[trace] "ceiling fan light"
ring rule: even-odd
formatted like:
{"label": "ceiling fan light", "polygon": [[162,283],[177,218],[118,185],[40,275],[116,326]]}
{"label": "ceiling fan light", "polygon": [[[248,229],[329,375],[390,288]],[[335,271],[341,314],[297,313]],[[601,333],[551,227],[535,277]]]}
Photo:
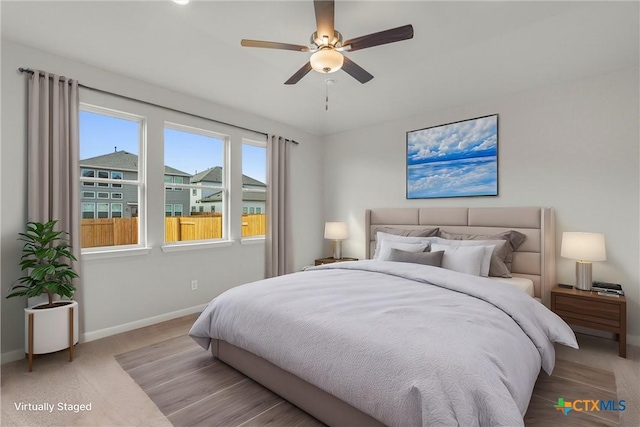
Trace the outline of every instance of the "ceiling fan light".
{"label": "ceiling fan light", "polygon": [[323,73],[331,73],[337,71],[342,67],[344,60],[343,55],[333,49],[321,49],[313,54],[310,59],[311,67],[316,71]]}

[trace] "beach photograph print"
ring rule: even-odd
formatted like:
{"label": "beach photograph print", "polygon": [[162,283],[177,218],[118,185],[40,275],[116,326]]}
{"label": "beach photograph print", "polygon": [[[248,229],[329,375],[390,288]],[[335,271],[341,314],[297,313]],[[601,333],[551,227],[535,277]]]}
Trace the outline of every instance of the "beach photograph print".
{"label": "beach photograph print", "polygon": [[419,130],[407,132],[407,199],[483,196],[498,196],[498,153],[497,142],[498,114],[487,116]]}

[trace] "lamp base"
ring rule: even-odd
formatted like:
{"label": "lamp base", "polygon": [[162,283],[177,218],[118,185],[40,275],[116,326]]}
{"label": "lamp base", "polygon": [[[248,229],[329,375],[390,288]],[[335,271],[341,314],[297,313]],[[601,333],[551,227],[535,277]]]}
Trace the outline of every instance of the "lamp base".
{"label": "lamp base", "polygon": [[338,260],[343,258],[342,257],[342,242],[339,240],[334,240],[333,245],[333,258]]}
{"label": "lamp base", "polygon": [[590,290],[592,286],[592,262],[578,261],[576,264],[576,288],[582,290]]}

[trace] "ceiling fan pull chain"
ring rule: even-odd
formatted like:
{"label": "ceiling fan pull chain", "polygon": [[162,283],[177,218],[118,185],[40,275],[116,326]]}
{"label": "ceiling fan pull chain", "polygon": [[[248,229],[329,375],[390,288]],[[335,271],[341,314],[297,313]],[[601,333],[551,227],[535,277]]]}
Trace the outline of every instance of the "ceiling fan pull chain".
{"label": "ceiling fan pull chain", "polygon": [[325,81],[326,85],[325,86],[326,91],[325,104],[325,111],[328,111],[329,97],[329,86],[332,86],[335,82],[335,80],[333,79],[327,78]]}

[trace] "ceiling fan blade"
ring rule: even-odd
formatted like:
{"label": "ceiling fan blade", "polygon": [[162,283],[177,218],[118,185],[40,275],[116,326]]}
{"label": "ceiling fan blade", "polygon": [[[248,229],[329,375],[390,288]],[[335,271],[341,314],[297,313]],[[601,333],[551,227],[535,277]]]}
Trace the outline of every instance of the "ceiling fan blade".
{"label": "ceiling fan blade", "polygon": [[284,84],[288,85],[292,85],[295,84],[313,69],[312,68],[310,62],[308,62],[288,79]]}
{"label": "ceiling fan blade", "polygon": [[343,46],[351,46],[347,50],[351,52],[371,47],[396,42],[413,38],[413,28],[411,24],[387,30],[367,35],[348,40],[343,43]]}
{"label": "ceiling fan blade", "polygon": [[345,56],[343,64],[342,69],[361,83],[364,84],[371,80],[374,76],[369,73],[368,72]]}
{"label": "ceiling fan blade", "polygon": [[334,38],[334,7],[335,5],[333,0],[328,1],[326,0],[314,0],[314,5],[317,27],[317,35],[321,40],[324,35],[328,37],[329,42]]}
{"label": "ceiling fan blade", "polygon": [[307,52],[310,50],[309,46],[267,41],[253,40],[245,39],[241,39],[241,45],[247,47],[248,47],[279,49],[297,51],[303,52]]}

